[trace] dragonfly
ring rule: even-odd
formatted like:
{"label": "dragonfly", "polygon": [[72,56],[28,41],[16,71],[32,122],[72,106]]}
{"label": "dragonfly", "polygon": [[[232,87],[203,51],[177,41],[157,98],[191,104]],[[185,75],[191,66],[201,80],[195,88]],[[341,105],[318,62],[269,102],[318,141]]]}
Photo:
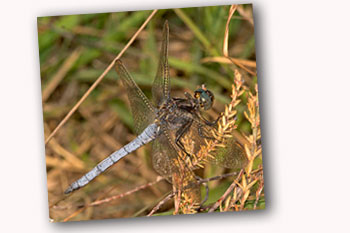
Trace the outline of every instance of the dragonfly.
{"label": "dragonfly", "polygon": [[[152,142],[152,158],[153,168],[162,176],[172,183],[176,182],[182,184],[192,191],[197,198],[200,198],[200,188],[194,172],[193,159],[193,155],[197,153],[205,143],[205,140],[212,140],[213,138],[210,134],[211,130],[215,127],[220,117],[214,121],[210,121],[205,118],[203,112],[212,108],[214,100],[214,94],[203,85],[194,92],[193,96],[186,92],[184,98],[170,96],[170,83],[168,57],[169,35],[169,27],[166,20],[163,29],[163,36],[157,73],[152,86],[152,101],[150,101],[135,82],[123,64],[121,60],[116,60],[116,71],[126,90],[134,121],[135,131],[138,135],[135,139],[110,155],[98,164],[91,170],[73,183],[65,190],[65,195],[85,186],[103,172],[124,157],[146,144]],[[223,156],[218,156],[215,162],[219,163],[226,167],[239,167],[243,165],[245,156],[242,148],[232,141],[232,145],[229,145],[224,151]],[[190,141],[190,143],[185,143],[185,140]]]}

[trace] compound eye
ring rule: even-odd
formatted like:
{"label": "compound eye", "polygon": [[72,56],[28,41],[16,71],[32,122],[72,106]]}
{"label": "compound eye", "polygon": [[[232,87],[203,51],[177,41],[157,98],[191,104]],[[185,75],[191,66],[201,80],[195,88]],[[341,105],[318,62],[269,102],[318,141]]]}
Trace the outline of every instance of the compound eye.
{"label": "compound eye", "polygon": [[197,89],[195,92],[194,96],[197,100],[198,99],[200,105],[204,110],[208,110],[212,107],[214,99],[214,96],[211,91],[207,90],[204,85],[202,88]]}
{"label": "compound eye", "polygon": [[207,90],[202,94],[202,99],[201,97],[204,107],[205,110],[209,110],[212,107],[213,103],[213,96],[211,92]]}

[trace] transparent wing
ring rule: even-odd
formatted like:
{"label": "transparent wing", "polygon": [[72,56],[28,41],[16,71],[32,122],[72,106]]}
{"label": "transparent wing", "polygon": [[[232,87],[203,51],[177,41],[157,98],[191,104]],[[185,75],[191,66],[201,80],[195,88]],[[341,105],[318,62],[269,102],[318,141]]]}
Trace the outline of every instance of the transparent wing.
{"label": "transparent wing", "polygon": [[213,135],[211,133],[212,128],[211,127],[204,124],[204,122],[203,122],[198,119],[194,118],[191,126],[186,134],[182,139],[182,140],[187,152],[195,156],[199,159],[201,158],[200,151],[202,151],[203,153],[202,147],[205,147],[206,143],[206,141],[212,140]]}
{"label": "transparent wing", "polygon": [[170,177],[174,173],[180,173],[180,167],[181,163],[178,149],[175,144],[175,139],[174,134],[168,132],[168,131],[164,125],[162,125],[160,130],[162,132],[156,139],[153,143],[152,152],[153,155],[152,160],[154,169],[161,175],[165,177]]}
{"label": "transparent wing", "polygon": [[155,106],[159,106],[162,102],[164,100],[170,97],[170,83],[169,74],[168,55],[169,33],[169,29],[167,20],[164,24],[163,33],[162,43],[161,48],[159,61],[157,73],[152,87],[152,96]]}
{"label": "transparent wing", "polygon": [[244,149],[233,134],[232,137],[226,139],[223,143],[226,146],[218,148],[215,152],[211,153],[214,157],[210,157],[206,156],[206,153],[202,154],[198,151],[203,151],[201,147],[207,143],[205,142],[213,139],[213,136],[211,132],[213,128],[207,125],[202,121],[195,118],[187,134],[183,139],[184,144],[187,151],[197,157],[197,159],[205,159],[211,162],[219,165],[226,168],[230,168],[236,170],[240,169],[245,167],[247,163],[247,158],[245,154]]}
{"label": "transparent wing", "polygon": [[243,147],[233,135],[232,136],[231,138],[227,138],[224,142],[225,147],[220,148],[213,154],[214,158],[210,161],[226,168],[230,168],[236,170],[238,170],[245,167],[246,166],[248,161],[244,151]]}
{"label": "transparent wing", "polygon": [[198,183],[194,173],[188,166],[183,159],[180,154],[179,148],[175,144],[175,134],[170,132],[163,126],[161,129],[162,134],[156,138],[157,139],[153,142],[152,153],[153,155],[152,160],[154,169],[161,175],[174,185],[177,189],[186,194],[196,203],[200,203],[200,186]]}
{"label": "transparent wing", "polygon": [[120,79],[121,79],[125,88],[127,92],[128,97],[134,121],[135,129],[136,133],[139,134],[150,124],[154,121],[155,113],[154,107],[150,103],[150,102],[132,78],[121,61],[122,60],[116,60],[116,70]]}

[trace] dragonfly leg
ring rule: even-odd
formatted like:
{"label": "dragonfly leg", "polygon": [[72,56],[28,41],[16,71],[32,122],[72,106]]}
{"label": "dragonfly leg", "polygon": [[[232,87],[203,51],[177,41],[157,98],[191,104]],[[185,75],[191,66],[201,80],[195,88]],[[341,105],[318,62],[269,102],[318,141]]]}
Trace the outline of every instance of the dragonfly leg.
{"label": "dragonfly leg", "polygon": [[217,125],[218,121],[222,118],[223,114],[223,113],[220,114],[217,119],[213,121],[209,121],[202,116],[202,114],[197,114],[196,112],[196,116],[202,120],[203,120],[206,125],[208,126],[215,127],[213,126]]}
{"label": "dragonfly leg", "polygon": [[222,111],[215,121],[212,122],[212,124],[213,126],[217,124],[219,120],[223,117],[224,113],[223,115]]}
{"label": "dragonfly leg", "polygon": [[192,166],[192,159],[191,155],[187,152],[182,142],[181,143],[181,139],[189,129],[191,127],[193,120],[190,120],[184,124],[176,133],[176,137],[175,142],[178,147],[183,151],[190,160]]}
{"label": "dragonfly leg", "polygon": [[203,118],[205,122],[208,126],[213,126],[217,125],[218,121],[222,118],[223,114],[224,113],[221,113],[216,120],[215,120],[211,122]]}
{"label": "dragonfly leg", "polygon": [[203,134],[202,128],[200,125],[198,128],[198,133],[200,137],[205,138],[210,140],[214,140],[216,138],[208,136]]}

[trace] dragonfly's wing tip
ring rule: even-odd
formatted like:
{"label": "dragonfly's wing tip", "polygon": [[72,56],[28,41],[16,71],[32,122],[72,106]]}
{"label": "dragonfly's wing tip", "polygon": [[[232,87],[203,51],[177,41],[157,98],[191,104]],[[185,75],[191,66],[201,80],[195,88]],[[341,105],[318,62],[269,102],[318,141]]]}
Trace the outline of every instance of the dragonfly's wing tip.
{"label": "dragonfly's wing tip", "polygon": [[121,60],[122,59],[118,59],[114,62],[118,65],[122,65],[123,64]]}
{"label": "dragonfly's wing tip", "polygon": [[122,59],[117,59],[115,62],[115,68],[116,72],[120,75],[122,75],[121,72],[127,72],[124,66],[122,61],[120,60]]}

